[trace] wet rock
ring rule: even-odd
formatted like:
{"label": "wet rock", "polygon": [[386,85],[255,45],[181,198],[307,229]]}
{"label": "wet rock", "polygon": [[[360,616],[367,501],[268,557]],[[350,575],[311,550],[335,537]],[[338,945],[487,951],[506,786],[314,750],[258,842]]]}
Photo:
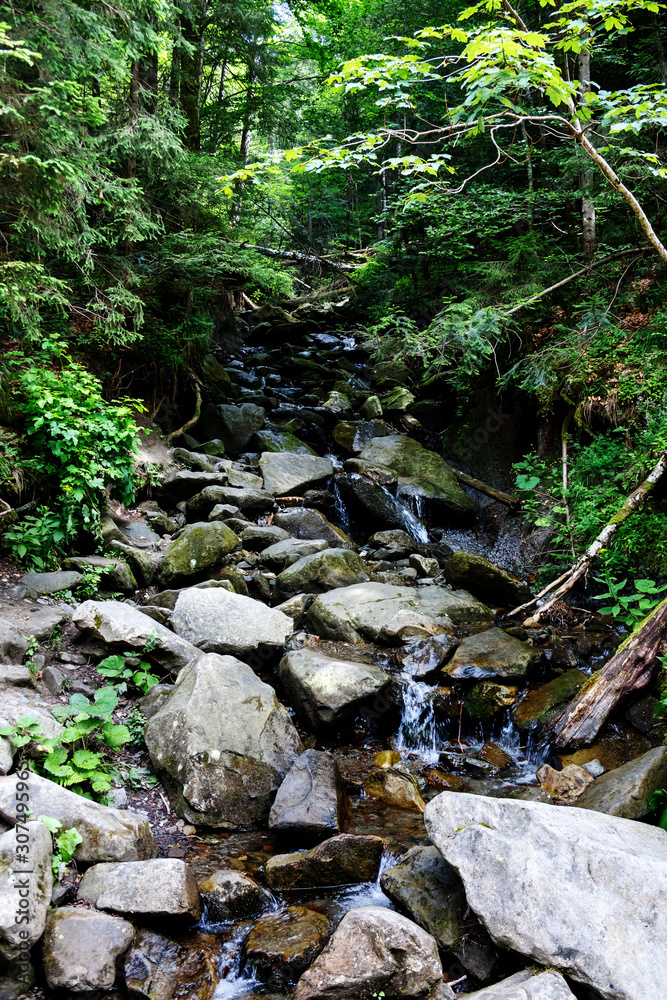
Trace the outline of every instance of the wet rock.
{"label": "wet rock", "polygon": [[397,474],[394,470],[379,465],[375,465],[358,458],[348,459],[343,463],[343,468],[346,473],[357,474],[377,485],[388,487],[386,488],[396,487],[398,479]]}
{"label": "wet rock", "polygon": [[428,835],[444,857],[461,875],[469,905],[484,923],[495,942],[543,964],[565,969],[569,976],[596,989],[608,1000],[640,1000],[661,994],[664,977],[664,943],[667,932],[667,912],[662,904],[667,886],[667,841],[664,831],[631,821],[577,808],[557,808],[544,804],[445,792],[427,805],[425,819]]}
{"label": "wet rock", "polygon": [[447,628],[454,624],[466,624],[492,620],[492,612],[465,592],[431,586],[415,589],[371,582],[341,588],[317,598],[311,607],[308,617],[313,630],[323,638],[355,643],[382,641],[383,629],[399,611],[414,611]]}
{"label": "wet rock", "polygon": [[73,570],[68,571],[37,573],[26,573],[18,580],[18,585],[26,587],[26,596],[35,598],[41,596],[48,595],[62,591],[74,590],[83,580],[82,573]]}
{"label": "wet rock", "polygon": [[333,465],[329,459],[308,455],[300,455],[288,452],[264,452],[259,461],[266,489],[277,497],[298,494],[311,485],[326,479],[333,475]]}
{"label": "wet rock", "polygon": [[188,518],[208,518],[215,508],[222,505],[239,508],[244,517],[257,517],[272,510],[274,505],[274,497],[267,492],[257,488],[226,486],[219,485],[207,487],[192,497],[187,504]]}
{"label": "wet rock", "polygon": [[608,727],[596,741],[588,746],[574,751],[557,751],[555,757],[563,768],[571,764],[576,764],[583,767],[590,762],[597,759],[602,765],[606,771],[614,770],[648,752],[652,747],[651,741],[628,726],[624,726],[619,722],[612,726]]}
{"label": "wet rock", "polygon": [[456,649],[459,643],[458,638],[448,634],[441,634],[409,643],[400,651],[396,653],[396,658],[403,671],[416,679],[423,678],[444,664]]}
{"label": "wet rock", "polygon": [[27,822],[23,813],[19,842],[16,827],[0,835],[0,958],[7,962],[24,956],[26,952],[42,935],[51,898],[53,880],[51,864],[52,854],[52,836],[42,822]]}
{"label": "wet rock", "polygon": [[316,649],[306,647],[290,652],[280,661],[279,676],[291,703],[299,715],[315,728],[319,729],[340,723],[360,709],[366,700],[380,693],[390,681],[389,675],[375,665],[356,661],[339,659],[319,653]]}
{"label": "wet rock", "polygon": [[335,484],[347,506],[354,514],[355,521],[369,528],[375,527],[379,524],[391,528],[404,529],[412,524],[423,529],[423,525],[382,485],[376,479],[354,473],[345,473],[336,475]]}
{"label": "wet rock", "polygon": [[208,354],[204,359],[203,364],[205,375],[205,382],[206,388],[209,392],[213,392],[217,397],[226,397],[232,388],[231,380],[229,375],[221,363],[212,354]]}
{"label": "wet rock", "polygon": [[276,543],[282,542],[290,539],[290,533],[277,525],[274,524],[270,525],[253,525],[243,530],[241,537],[243,548],[252,551],[260,551]]}
{"label": "wet rock", "polygon": [[426,640],[432,637],[444,635],[451,636],[453,630],[451,620],[444,615],[437,619],[428,617],[414,610],[405,609],[399,611],[388,620],[383,626],[379,638],[383,642],[391,644],[398,642],[411,644],[422,639]]}
{"label": "wet rock", "polygon": [[373,550],[373,558],[380,560],[399,560],[407,557],[416,552],[418,546],[414,539],[406,532],[400,529],[378,531],[368,539],[368,547]]}
{"label": "wet rock", "polygon": [[558,705],[571,699],[589,678],[587,674],[577,669],[567,671],[546,684],[526,693],[525,697],[512,709],[512,719],[519,729],[523,730],[531,728],[537,724],[545,724],[548,720],[552,709]]}
{"label": "wet rock", "polygon": [[422,995],[442,981],[442,969],[435,939],[416,924],[404,917],[383,907],[367,906],[353,909],[344,916],[328,945],[301,978],[294,994],[294,1000],[367,1000],[382,993],[389,1000]]}
{"label": "wet rock", "polygon": [[467,971],[483,982],[488,980],[498,960],[498,954],[485,931],[468,906],[462,881],[456,872],[442,857],[436,848],[431,846],[419,846],[410,849],[399,861],[381,875],[381,887],[398,909],[434,937],[443,951],[455,955]]}
{"label": "wet rock", "polygon": [[261,552],[259,558],[260,564],[278,572],[292,565],[300,559],[328,549],[328,543],[322,539],[312,539],[314,540],[288,538],[287,540],[278,542],[269,546]]}
{"label": "wet rock", "polygon": [[243,873],[230,869],[214,871],[199,884],[199,891],[206,909],[208,921],[219,922],[234,920],[247,919],[257,915],[270,904],[271,896],[252,879]]}
{"label": "wet rock", "polygon": [[461,791],[465,790],[465,783],[463,779],[458,776],[449,773],[440,768],[432,768],[425,775],[428,784],[440,790],[453,791]]}
{"label": "wet rock", "polygon": [[416,570],[419,578],[434,578],[439,572],[439,565],[437,559],[432,558],[417,554],[412,554],[409,558],[409,563],[410,567]]}
{"label": "wet rock", "polygon": [[28,642],[24,635],[10,622],[3,618],[0,618],[0,661],[6,663],[22,663],[28,647]]}
{"label": "wet rock", "polygon": [[158,580],[161,586],[166,586],[175,582],[185,580],[219,564],[224,557],[235,549],[239,543],[238,536],[226,525],[220,522],[202,522],[187,525],[177,539],[171,543],[164,556],[158,570]]}
{"label": "wet rock", "polygon": [[324,539],[332,548],[342,545],[353,547],[352,539],[339,528],[334,525],[318,510],[306,507],[296,507],[278,512],[274,518],[274,524],[286,530],[292,537],[300,539]]}
{"label": "wet rock", "polygon": [[376,766],[384,768],[386,767],[390,767],[401,762],[402,758],[400,752],[392,750],[384,750],[375,755],[373,762]]}
{"label": "wet rock", "polygon": [[425,804],[420,792],[418,784],[414,776],[401,770],[397,767],[380,769],[368,775],[364,782],[364,792],[372,798],[396,807],[420,812],[424,812]]}
{"label": "wet rock", "polygon": [[[72,619],[79,630],[91,634],[113,648],[119,648],[123,651],[134,649],[143,654],[146,658],[172,672],[176,672],[200,654],[197,648],[127,603],[113,601],[86,601],[78,607]],[[150,651],[143,653],[149,638],[154,642]]]}
{"label": "wet rock", "polygon": [[559,973],[552,971],[535,974],[530,971],[523,971],[494,985],[468,995],[470,1000],[477,998],[481,1000],[574,1000],[574,995],[570,990],[566,982]]}
{"label": "wet rock", "polygon": [[512,575],[496,566],[481,556],[463,551],[456,551],[445,564],[444,573],[449,583],[456,587],[468,590],[481,600],[494,606],[500,605],[514,607],[532,599],[532,592],[530,588]]}
{"label": "wet rock", "polygon": [[[91,862],[106,861],[133,861],[151,859],[157,854],[157,848],[147,820],[133,811],[114,809],[89,800],[47,779],[31,773],[30,778],[30,807],[34,815],[49,816],[59,821],[65,829],[76,827],[82,838],[74,856],[79,861]],[[17,815],[18,777],[14,774],[0,779],[0,809],[15,821]]]}
{"label": "wet rock", "polygon": [[379,419],[360,421],[344,421],[336,425],[333,430],[332,435],[335,442],[346,451],[352,454],[357,454],[362,451],[366,444],[374,438],[387,436],[390,432],[389,426],[383,421]]}
{"label": "wet rock", "polygon": [[235,406],[228,404],[209,405],[205,408],[200,422],[204,433],[208,438],[217,438],[221,439],[227,452],[232,455],[238,455],[246,449],[254,433],[262,428],[265,416],[265,410],[261,407],[251,403],[245,403],[239,406]]}
{"label": "wet rock", "polygon": [[340,392],[335,390],[330,392],[326,400],[323,404],[324,408],[328,409],[333,414],[337,416],[344,417],[352,414],[352,405],[348,397]]}
{"label": "wet rock", "polygon": [[585,770],[577,765],[570,765],[559,772],[547,764],[543,764],[537,771],[537,775],[540,785],[557,805],[568,805],[578,801],[580,797],[593,783],[593,777]]}
{"label": "wet rock", "polygon": [[406,411],[415,402],[415,396],[406,388],[402,386],[397,386],[384,398],[384,407],[389,410],[400,411]]}
{"label": "wet rock", "polygon": [[399,435],[391,435],[383,438],[375,438],[366,445],[360,456],[362,460],[396,470],[399,476],[416,483],[437,507],[448,512],[458,520],[469,521],[475,518],[475,504],[461,488],[453,472],[446,464],[441,456],[425,448],[413,439]]}
{"label": "wet rock", "polygon": [[639,732],[645,735],[654,735],[663,738],[667,733],[667,720],[662,717],[656,717],[655,710],[658,705],[657,699],[651,696],[646,696],[628,706],[625,712],[625,719]]}
{"label": "wet rock", "polygon": [[592,810],[627,819],[640,819],[650,813],[649,798],[652,793],[667,786],[667,747],[661,746],[653,749],[624,765],[597,778],[594,783],[576,802],[577,807]]}
{"label": "wet rock", "polygon": [[375,395],[370,395],[365,401],[360,408],[360,413],[364,420],[373,420],[382,417],[383,413],[382,406],[379,397]]}
{"label": "wet rock", "polygon": [[352,551],[340,548],[332,549],[328,548],[318,553],[303,557],[280,573],[276,581],[276,597],[281,601],[297,593],[320,593],[348,587],[366,581],[368,577],[366,566],[362,559]]}
{"label": "wet rock", "polygon": [[78,992],[111,988],[116,980],[118,963],[133,941],[135,930],[130,923],[118,917],[73,907],[63,907],[48,916],[43,946],[43,960],[46,982],[51,989],[63,988]]}
{"label": "wet rock", "polygon": [[384,840],[376,836],[358,836],[347,834],[341,834],[322,842],[309,850],[288,854],[275,855],[267,861],[264,871],[267,882],[272,889],[297,889],[338,886],[366,882],[373,882],[377,879],[385,846]]}
{"label": "wet rock", "polygon": [[454,679],[484,679],[496,677],[525,677],[539,655],[532,646],[508,635],[498,628],[492,628],[486,631],[464,638],[448,665],[444,668],[444,672]]}
{"label": "wet rock", "polygon": [[279,989],[294,981],[309,967],[325,945],[331,934],[331,923],[325,915],[305,906],[289,906],[282,912],[266,914],[258,920],[244,943],[244,969],[252,973],[270,988]]}
{"label": "wet rock", "polygon": [[309,749],[300,756],[287,774],[276,795],[269,817],[269,828],[277,832],[307,839],[321,839],[341,832],[345,818],[346,796],[336,761],[331,754]]}
{"label": "wet rock", "polygon": [[315,449],[301,441],[297,436],[288,431],[280,431],[265,429],[254,434],[250,441],[250,448],[254,451],[261,453],[268,452],[287,452],[300,455],[317,455]]}
{"label": "wet rock", "polygon": [[259,822],[267,815],[276,790],[302,749],[300,740],[287,712],[278,701],[272,688],[261,681],[247,665],[229,656],[210,654],[200,657],[181,672],[167,702],[147,723],[144,739],[153,763],[169,792],[176,812],[191,823],[233,829]]}
{"label": "wet rock", "polygon": [[177,635],[208,653],[218,653],[242,656],[261,647],[268,649],[282,648],[294,628],[292,619],[281,612],[251,598],[230,592],[223,588],[190,588],[179,594],[171,619],[171,625]]}
{"label": "wet rock", "polygon": [[476,720],[487,721],[502,711],[516,703],[520,695],[519,687],[484,681],[474,686],[464,697],[464,709],[469,717]]}
{"label": "wet rock", "polygon": [[491,764],[500,771],[506,770],[514,764],[513,758],[505,751],[495,743],[487,741],[483,745],[479,752],[479,759],[487,762]]}
{"label": "wet rock", "polygon": [[77,899],[88,901],[100,909],[121,913],[132,913],[165,917],[187,916],[197,921],[201,914],[201,904],[195,876],[192,871],[182,860],[173,858],[156,859],[118,864],[96,864],[86,871],[78,888]]}

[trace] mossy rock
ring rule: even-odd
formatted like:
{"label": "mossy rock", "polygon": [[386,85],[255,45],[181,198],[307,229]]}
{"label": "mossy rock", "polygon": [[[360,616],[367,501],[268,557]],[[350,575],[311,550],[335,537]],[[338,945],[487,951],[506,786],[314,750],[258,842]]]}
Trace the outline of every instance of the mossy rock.
{"label": "mossy rock", "polygon": [[453,554],[444,566],[446,580],[454,587],[463,587],[485,602],[495,606],[516,606],[531,600],[533,591],[526,584],[481,556],[459,550]]}
{"label": "mossy rock", "polygon": [[239,543],[238,536],[223,522],[197,522],[186,526],[182,533],[169,547],[159,568],[158,577],[160,585],[165,586],[178,580],[194,577],[221,562],[224,557],[235,549]]}

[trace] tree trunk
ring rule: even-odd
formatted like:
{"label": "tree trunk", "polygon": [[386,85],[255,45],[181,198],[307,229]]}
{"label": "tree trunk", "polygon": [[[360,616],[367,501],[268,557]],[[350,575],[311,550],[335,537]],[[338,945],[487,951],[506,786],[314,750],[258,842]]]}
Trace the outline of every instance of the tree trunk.
{"label": "tree trunk", "polygon": [[561,748],[573,744],[585,744],[593,742],[612,711],[620,704],[627,695],[645,688],[651,681],[657,664],[656,658],[667,635],[667,599],[665,599],[622,644],[612,659],[583,686],[573,700],[550,725],[546,736],[553,747]]}
{"label": "tree trunk", "polygon": [[527,182],[529,201],[529,210],[530,216],[529,227],[532,231],[534,224],[534,202],[535,198],[534,191],[534,174],[532,160],[532,144],[526,128],[525,122],[522,118],[521,124],[522,136],[526,144],[527,156],[526,164],[527,172]]}
{"label": "tree trunk", "polygon": [[169,82],[169,102],[172,106],[177,107],[179,101],[180,81],[181,52],[178,39],[174,39],[172,48],[171,63]]}
{"label": "tree trunk", "polygon": [[[591,262],[594,258],[596,249],[596,216],[595,205],[591,197],[591,192],[593,181],[593,171],[589,164],[581,171],[580,184],[582,192],[582,230],[584,259]],[[583,49],[578,56],[579,67],[580,99],[581,105],[586,106],[586,95],[591,89],[590,53]]]}
{"label": "tree trunk", "polygon": [[193,151],[199,151],[201,147],[200,112],[200,103],[201,83],[200,70],[201,66],[200,49],[202,37],[201,24],[184,17],[182,21],[182,33],[184,41],[189,43],[188,48],[182,47],[180,63],[180,107],[186,118],[186,125],[184,138],[186,147]]}

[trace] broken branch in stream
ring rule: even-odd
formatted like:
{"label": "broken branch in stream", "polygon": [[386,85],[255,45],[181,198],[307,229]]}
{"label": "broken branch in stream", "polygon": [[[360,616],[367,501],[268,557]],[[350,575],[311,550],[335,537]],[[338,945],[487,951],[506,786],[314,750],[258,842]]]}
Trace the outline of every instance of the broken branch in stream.
{"label": "broken branch in stream", "polygon": [[497,489],[450,466],[451,470],[458,480],[468,486],[499,502],[512,507],[520,506],[520,498],[516,496]]}

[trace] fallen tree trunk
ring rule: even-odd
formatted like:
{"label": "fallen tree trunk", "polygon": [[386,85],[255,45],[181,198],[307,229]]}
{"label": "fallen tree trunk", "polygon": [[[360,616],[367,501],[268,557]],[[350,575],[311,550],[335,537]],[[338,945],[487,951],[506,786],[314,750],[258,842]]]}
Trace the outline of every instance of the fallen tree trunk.
{"label": "fallen tree trunk", "polygon": [[561,748],[571,744],[584,744],[592,742],[611,713],[627,695],[639,691],[650,683],[657,665],[656,657],[667,636],[667,598],[660,604],[621,645],[615,654],[600,671],[593,675],[580,690],[573,700],[550,725],[547,732],[547,738],[554,747]]}
{"label": "fallen tree trunk", "polygon": [[549,592],[554,591],[547,602],[523,623],[529,627],[539,623],[540,618],[567,592],[587,570],[599,553],[609,545],[619,528],[629,516],[641,507],[667,468],[667,452],[664,452],[658,462],[645,481],[628,496],[624,503],[586,551],[569,570],[542,590],[533,600],[516,608],[510,613],[510,617],[532,606]]}
{"label": "fallen tree trunk", "polygon": [[341,263],[313,255],[304,254],[294,251],[286,251],[245,243],[243,246],[269,257],[299,263],[317,264],[325,268],[344,273],[356,271],[360,265],[348,264]]}
{"label": "fallen tree trunk", "polygon": [[501,491],[450,466],[451,470],[459,481],[472,488],[495,500],[511,507],[519,506],[520,502],[520,498],[514,495]]}

